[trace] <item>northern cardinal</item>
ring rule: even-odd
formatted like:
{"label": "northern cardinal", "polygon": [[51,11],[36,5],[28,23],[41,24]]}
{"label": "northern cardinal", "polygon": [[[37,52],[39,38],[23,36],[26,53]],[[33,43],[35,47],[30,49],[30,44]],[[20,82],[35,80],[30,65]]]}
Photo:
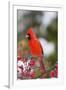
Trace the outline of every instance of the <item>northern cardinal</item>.
{"label": "northern cardinal", "polygon": [[38,39],[32,29],[33,28],[29,28],[27,31],[26,36],[28,40],[28,44],[30,49],[31,55],[34,56],[40,57],[39,62],[40,62],[40,66],[42,70],[43,73],[45,73],[45,69],[44,64],[42,59],[43,53],[42,47]]}

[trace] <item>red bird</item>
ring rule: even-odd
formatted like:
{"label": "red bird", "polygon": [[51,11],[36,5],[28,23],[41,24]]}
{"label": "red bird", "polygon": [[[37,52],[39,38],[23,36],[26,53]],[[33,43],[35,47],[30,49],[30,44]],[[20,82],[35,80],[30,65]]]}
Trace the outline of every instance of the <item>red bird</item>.
{"label": "red bird", "polygon": [[30,50],[32,56],[36,56],[41,58],[40,61],[40,66],[44,74],[45,70],[44,64],[42,59],[43,53],[42,47],[40,43],[32,29],[33,28],[29,28],[27,31],[26,36],[28,40],[28,43]]}
{"label": "red bird", "polygon": [[33,57],[34,56],[42,56],[43,55],[43,51],[40,43],[37,38],[35,34],[32,30],[32,28],[29,28],[27,31],[26,36],[28,39],[28,43],[30,50],[30,51]]}

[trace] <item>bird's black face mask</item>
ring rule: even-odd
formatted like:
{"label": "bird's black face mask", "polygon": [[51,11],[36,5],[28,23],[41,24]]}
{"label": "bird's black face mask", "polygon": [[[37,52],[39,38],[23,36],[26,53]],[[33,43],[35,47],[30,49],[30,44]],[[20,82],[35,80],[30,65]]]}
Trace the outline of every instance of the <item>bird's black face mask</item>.
{"label": "bird's black face mask", "polygon": [[26,37],[28,40],[31,40],[30,34],[27,34]]}

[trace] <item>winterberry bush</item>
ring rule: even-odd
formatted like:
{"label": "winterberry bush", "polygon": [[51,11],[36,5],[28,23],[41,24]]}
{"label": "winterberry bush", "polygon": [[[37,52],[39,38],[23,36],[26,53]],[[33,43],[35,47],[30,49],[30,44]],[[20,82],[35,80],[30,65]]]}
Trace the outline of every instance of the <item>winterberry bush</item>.
{"label": "winterberry bush", "polygon": [[33,57],[30,52],[30,50],[28,46],[27,41],[24,39],[20,41],[17,43],[17,79],[34,79],[38,78],[42,79],[47,78],[57,78],[58,76],[58,64],[57,63],[51,68],[48,63],[46,59],[45,61],[43,57],[42,60],[43,58],[43,63],[45,67],[45,73],[40,63],[40,58],[35,56]]}

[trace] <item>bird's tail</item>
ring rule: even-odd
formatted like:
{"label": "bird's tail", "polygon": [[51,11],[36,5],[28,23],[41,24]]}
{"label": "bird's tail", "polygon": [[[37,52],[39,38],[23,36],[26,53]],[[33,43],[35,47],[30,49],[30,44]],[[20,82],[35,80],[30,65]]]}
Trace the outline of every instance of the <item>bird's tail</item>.
{"label": "bird's tail", "polygon": [[39,61],[40,63],[40,67],[42,75],[43,74],[46,72],[45,67],[42,56]]}

